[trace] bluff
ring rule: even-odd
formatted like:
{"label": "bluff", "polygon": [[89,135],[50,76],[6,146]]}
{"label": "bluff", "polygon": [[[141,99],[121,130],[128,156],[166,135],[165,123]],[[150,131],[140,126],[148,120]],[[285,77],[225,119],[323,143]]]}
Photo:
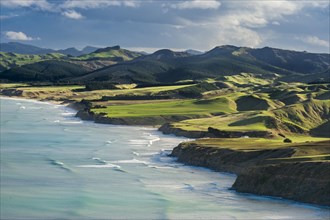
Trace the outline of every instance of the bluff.
{"label": "bluff", "polygon": [[[189,165],[206,167],[216,171],[234,173],[238,176],[232,188],[239,192],[249,193],[286,198],[298,201],[321,205],[330,205],[330,165],[329,160],[321,161],[294,161],[283,162],[283,158],[291,158],[299,149],[296,147],[287,147],[246,151],[227,148],[220,148],[212,146],[206,146],[192,142],[182,143],[172,150],[171,156],[177,157],[178,161]],[[324,141],[323,146],[329,146],[330,142]]]}

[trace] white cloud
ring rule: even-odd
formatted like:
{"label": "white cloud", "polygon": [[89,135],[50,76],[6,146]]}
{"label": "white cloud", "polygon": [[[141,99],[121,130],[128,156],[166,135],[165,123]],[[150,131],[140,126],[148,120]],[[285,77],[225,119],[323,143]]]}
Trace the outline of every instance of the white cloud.
{"label": "white cloud", "polygon": [[1,6],[12,8],[23,7],[31,7],[40,10],[48,11],[52,11],[55,9],[54,5],[53,5],[46,1],[48,0],[2,0],[1,2]]}
{"label": "white cloud", "polygon": [[304,37],[297,37],[295,38],[302,41],[302,42],[310,44],[316,46],[324,47],[329,48],[330,46],[329,42],[325,40],[323,40],[319,38],[316,36],[306,36]]}
{"label": "white cloud", "polygon": [[323,8],[329,6],[329,2],[321,1],[292,1],[288,0],[274,1],[249,1],[247,0],[243,2],[239,1],[226,2],[226,6],[229,8],[219,17],[226,20],[230,23],[235,23],[235,21],[237,25],[253,28],[258,28],[267,26],[268,24],[279,25],[281,20],[289,19],[289,16],[297,14],[305,8],[312,8],[310,7]]}
{"label": "white cloud", "polygon": [[74,10],[70,10],[68,11],[61,12],[63,13],[61,14],[68,18],[78,20],[84,18],[82,15]]}
{"label": "white cloud", "polygon": [[138,7],[140,3],[139,1],[133,0],[110,0],[112,1],[107,0],[103,0],[87,1],[71,0],[67,0],[61,5],[59,6],[62,8],[67,8],[65,9],[72,8],[90,9],[93,8],[100,8],[112,6],[119,6],[134,7]]}
{"label": "white cloud", "polygon": [[[181,17],[177,19],[177,25],[181,26],[182,33],[186,33],[186,39],[198,48],[210,48],[218,45],[227,44],[231,44],[244,46],[255,47],[262,45],[267,38],[268,38],[264,31],[260,33],[258,30],[267,26],[270,24],[275,25],[280,25],[280,22],[289,20],[291,15],[299,14],[304,9],[314,7],[323,8],[329,6],[329,3],[313,1],[315,2],[299,2],[286,0],[276,1],[247,1],[225,1],[223,4],[224,10],[220,13],[214,14],[198,20],[193,18],[189,19]],[[309,38],[304,40],[306,42],[325,46],[328,42],[319,39]],[[174,4],[177,8],[179,4],[188,7],[188,1],[187,1]],[[190,39],[190,35],[194,35]]]}
{"label": "white cloud", "polygon": [[19,16],[15,14],[11,14],[9,15],[0,15],[0,20],[10,19],[11,18]]}
{"label": "white cloud", "polygon": [[171,9],[172,8],[179,9],[218,9],[221,5],[221,3],[219,1],[215,0],[188,0],[190,1],[185,1],[177,3],[170,4]]}
{"label": "white cloud", "polygon": [[24,33],[22,32],[9,31],[5,32],[5,34],[6,38],[10,40],[27,41],[36,40],[40,40],[39,36],[38,38],[33,38],[29,36],[28,36]]}

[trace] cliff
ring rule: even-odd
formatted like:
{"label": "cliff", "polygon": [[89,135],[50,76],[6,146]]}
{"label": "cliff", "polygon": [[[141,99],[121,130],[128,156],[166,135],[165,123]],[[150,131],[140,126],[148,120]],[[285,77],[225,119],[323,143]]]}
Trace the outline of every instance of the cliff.
{"label": "cliff", "polygon": [[232,188],[240,192],[252,193],[261,195],[265,195],[281,197],[288,199],[309,203],[330,206],[330,162],[297,162],[295,163],[283,163],[274,165],[255,167],[244,173],[239,174]]}
{"label": "cliff", "polygon": [[300,150],[296,147],[288,147],[254,150],[241,150],[209,146],[205,146],[191,142],[187,143],[182,143],[173,150],[171,156],[177,157],[178,161],[189,165],[200,166],[212,169],[216,171],[235,173],[237,178],[232,188],[239,192],[250,193],[261,195],[274,196],[304,202],[321,205],[330,205],[330,161],[320,161],[314,162],[310,161],[296,162],[283,162],[282,158],[291,158]]}

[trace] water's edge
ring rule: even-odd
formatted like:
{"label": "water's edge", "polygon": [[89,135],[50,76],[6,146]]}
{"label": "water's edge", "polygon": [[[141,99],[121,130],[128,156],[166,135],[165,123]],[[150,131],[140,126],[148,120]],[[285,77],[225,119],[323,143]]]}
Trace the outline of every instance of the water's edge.
{"label": "water's edge", "polygon": [[[187,142],[180,144],[174,148],[171,155],[177,157],[179,162],[189,165],[205,167],[220,172],[228,172],[236,174],[237,177],[231,189],[244,193],[250,193],[262,196],[271,196],[316,205],[330,207],[330,178],[326,175],[329,170],[329,163],[323,162],[288,163],[270,164],[272,165],[262,164],[262,160],[272,159],[293,153],[293,149],[277,149],[248,152],[234,150],[223,148],[215,148]],[[240,158],[248,158],[246,161]],[[299,182],[299,188],[297,185]]]}

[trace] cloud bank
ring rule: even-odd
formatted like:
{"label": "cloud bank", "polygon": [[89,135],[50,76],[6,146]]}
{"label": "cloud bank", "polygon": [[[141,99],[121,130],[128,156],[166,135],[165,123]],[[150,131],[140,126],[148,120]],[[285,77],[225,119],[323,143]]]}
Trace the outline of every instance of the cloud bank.
{"label": "cloud bank", "polygon": [[21,41],[25,41],[40,40],[40,38],[39,37],[35,38],[33,38],[29,36],[28,36],[24,33],[22,32],[9,31],[5,32],[5,35],[7,39],[12,40]]}
{"label": "cloud bank", "polygon": [[[201,50],[207,50],[219,45],[227,44],[252,47],[273,46],[301,50],[314,50],[325,51],[329,43],[329,1],[324,0],[304,1],[279,0],[160,0],[37,0],[2,0],[0,5],[3,9],[1,19],[6,26],[5,30],[20,30],[25,22],[24,18],[30,18],[33,25],[28,26],[34,29],[48,29],[52,34],[43,32],[39,35],[50,37],[49,42],[58,42],[65,39],[75,44],[79,39],[83,45],[88,43],[101,45],[118,44],[129,47],[190,48]],[[74,24],[71,28],[67,28],[67,24],[62,19],[71,19]],[[56,38],[57,33],[66,34],[66,38]],[[13,19],[17,23],[10,23]]]}

